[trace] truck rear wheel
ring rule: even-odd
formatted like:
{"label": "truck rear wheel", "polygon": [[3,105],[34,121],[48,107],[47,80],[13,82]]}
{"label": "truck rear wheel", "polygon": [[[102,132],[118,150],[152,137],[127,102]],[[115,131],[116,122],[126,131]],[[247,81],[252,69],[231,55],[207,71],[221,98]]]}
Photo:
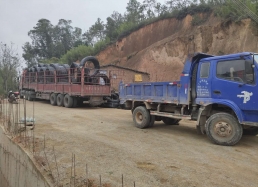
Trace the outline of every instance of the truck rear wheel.
{"label": "truck rear wheel", "polygon": [[73,105],[73,98],[67,94],[66,94],[64,98],[64,106],[67,108],[71,108]]}
{"label": "truck rear wheel", "polygon": [[53,92],[50,96],[50,104],[54,106],[57,105],[57,95],[54,93]]}
{"label": "truck rear wheel", "polygon": [[221,145],[230,146],[234,145],[239,142],[241,138],[243,133],[243,129],[241,125],[235,117],[227,113],[216,113],[209,117],[205,125],[206,133],[208,137],[213,143]]}
{"label": "truck rear wheel", "polygon": [[149,126],[150,122],[150,114],[148,110],[144,107],[143,106],[139,106],[135,108],[133,112],[133,120],[136,127],[141,129],[146,128]]}
{"label": "truck rear wheel", "polygon": [[167,125],[180,125],[177,123],[181,120],[172,118],[164,117],[163,116],[162,121]]}
{"label": "truck rear wheel", "polygon": [[58,94],[57,97],[57,106],[64,106],[64,95],[62,94]]}

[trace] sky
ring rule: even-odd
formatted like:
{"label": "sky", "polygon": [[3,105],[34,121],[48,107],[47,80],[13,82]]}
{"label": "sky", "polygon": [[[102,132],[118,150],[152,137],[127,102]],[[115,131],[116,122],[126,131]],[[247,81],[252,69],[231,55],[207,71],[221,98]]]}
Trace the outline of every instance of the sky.
{"label": "sky", "polygon": [[[25,42],[31,42],[28,33],[37,24],[38,20],[44,18],[49,20],[53,25],[57,24],[59,19],[64,19],[72,21],[72,26],[81,28],[84,33],[89,27],[95,23],[98,17],[105,22],[107,17],[111,15],[114,10],[122,14],[126,12],[126,7],[129,0],[0,0],[0,42],[5,43],[10,45],[12,42],[18,53],[22,57],[22,47]],[[166,0],[157,0],[157,2],[164,4]],[[143,2],[143,0],[138,0],[138,2]]]}

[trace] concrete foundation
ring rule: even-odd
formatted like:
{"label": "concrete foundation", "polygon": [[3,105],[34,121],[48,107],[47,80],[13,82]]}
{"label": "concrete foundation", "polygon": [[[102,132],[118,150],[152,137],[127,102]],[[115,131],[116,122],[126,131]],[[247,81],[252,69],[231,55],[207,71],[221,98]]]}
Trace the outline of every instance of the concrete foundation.
{"label": "concrete foundation", "polygon": [[0,126],[0,187],[50,187],[50,186],[44,178],[25,151],[20,148],[19,145],[15,144],[8,136],[6,136],[2,128]]}

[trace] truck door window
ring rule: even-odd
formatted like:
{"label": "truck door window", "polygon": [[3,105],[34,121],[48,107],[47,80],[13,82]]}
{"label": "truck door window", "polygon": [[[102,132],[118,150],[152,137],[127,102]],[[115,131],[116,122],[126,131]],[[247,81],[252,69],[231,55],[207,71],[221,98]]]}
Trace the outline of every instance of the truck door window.
{"label": "truck door window", "polygon": [[200,77],[203,78],[208,78],[209,76],[210,64],[208,61],[207,63],[203,63],[201,64]]}
{"label": "truck door window", "polygon": [[217,67],[217,71],[216,73],[218,78],[224,79],[236,82],[246,83],[250,83],[250,79],[252,80],[254,79],[249,77],[253,77],[253,70],[250,70],[250,68],[247,68],[245,60],[232,60],[230,61],[222,61],[218,62]]}
{"label": "truck door window", "polygon": [[246,60],[245,63],[245,67],[246,79],[246,83],[250,84],[254,83],[254,71],[253,66],[254,68],[253,64],[253,60]]}

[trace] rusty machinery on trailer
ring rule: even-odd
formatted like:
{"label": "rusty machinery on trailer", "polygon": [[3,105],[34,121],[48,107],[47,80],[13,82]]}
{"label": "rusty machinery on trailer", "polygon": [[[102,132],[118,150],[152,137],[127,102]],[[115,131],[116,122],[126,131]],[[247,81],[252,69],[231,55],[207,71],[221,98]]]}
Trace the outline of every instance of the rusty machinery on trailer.
{"label": "rusty machinery on trailer", "polygon": [[20,87],[21,96],[24,96],[26,100],[31,100],[35,98],[38,98],[50,100],[50,104],[60,106],[64,105],[66,107],[74,107],[84,101],[88,101],[92,106],[96,106],[101,104],[105,102],[103,98],[111,96],[110,80],[108,76],[107,70],[101,70],[100,67],[99,62],[94,56],[89,56],[84,58],[78,63],[74,62],[70,65],[66,64],[60,64],[56,63],[46,64],[39,63],[39,64],[31,67],[24,70],[21,78]]}

